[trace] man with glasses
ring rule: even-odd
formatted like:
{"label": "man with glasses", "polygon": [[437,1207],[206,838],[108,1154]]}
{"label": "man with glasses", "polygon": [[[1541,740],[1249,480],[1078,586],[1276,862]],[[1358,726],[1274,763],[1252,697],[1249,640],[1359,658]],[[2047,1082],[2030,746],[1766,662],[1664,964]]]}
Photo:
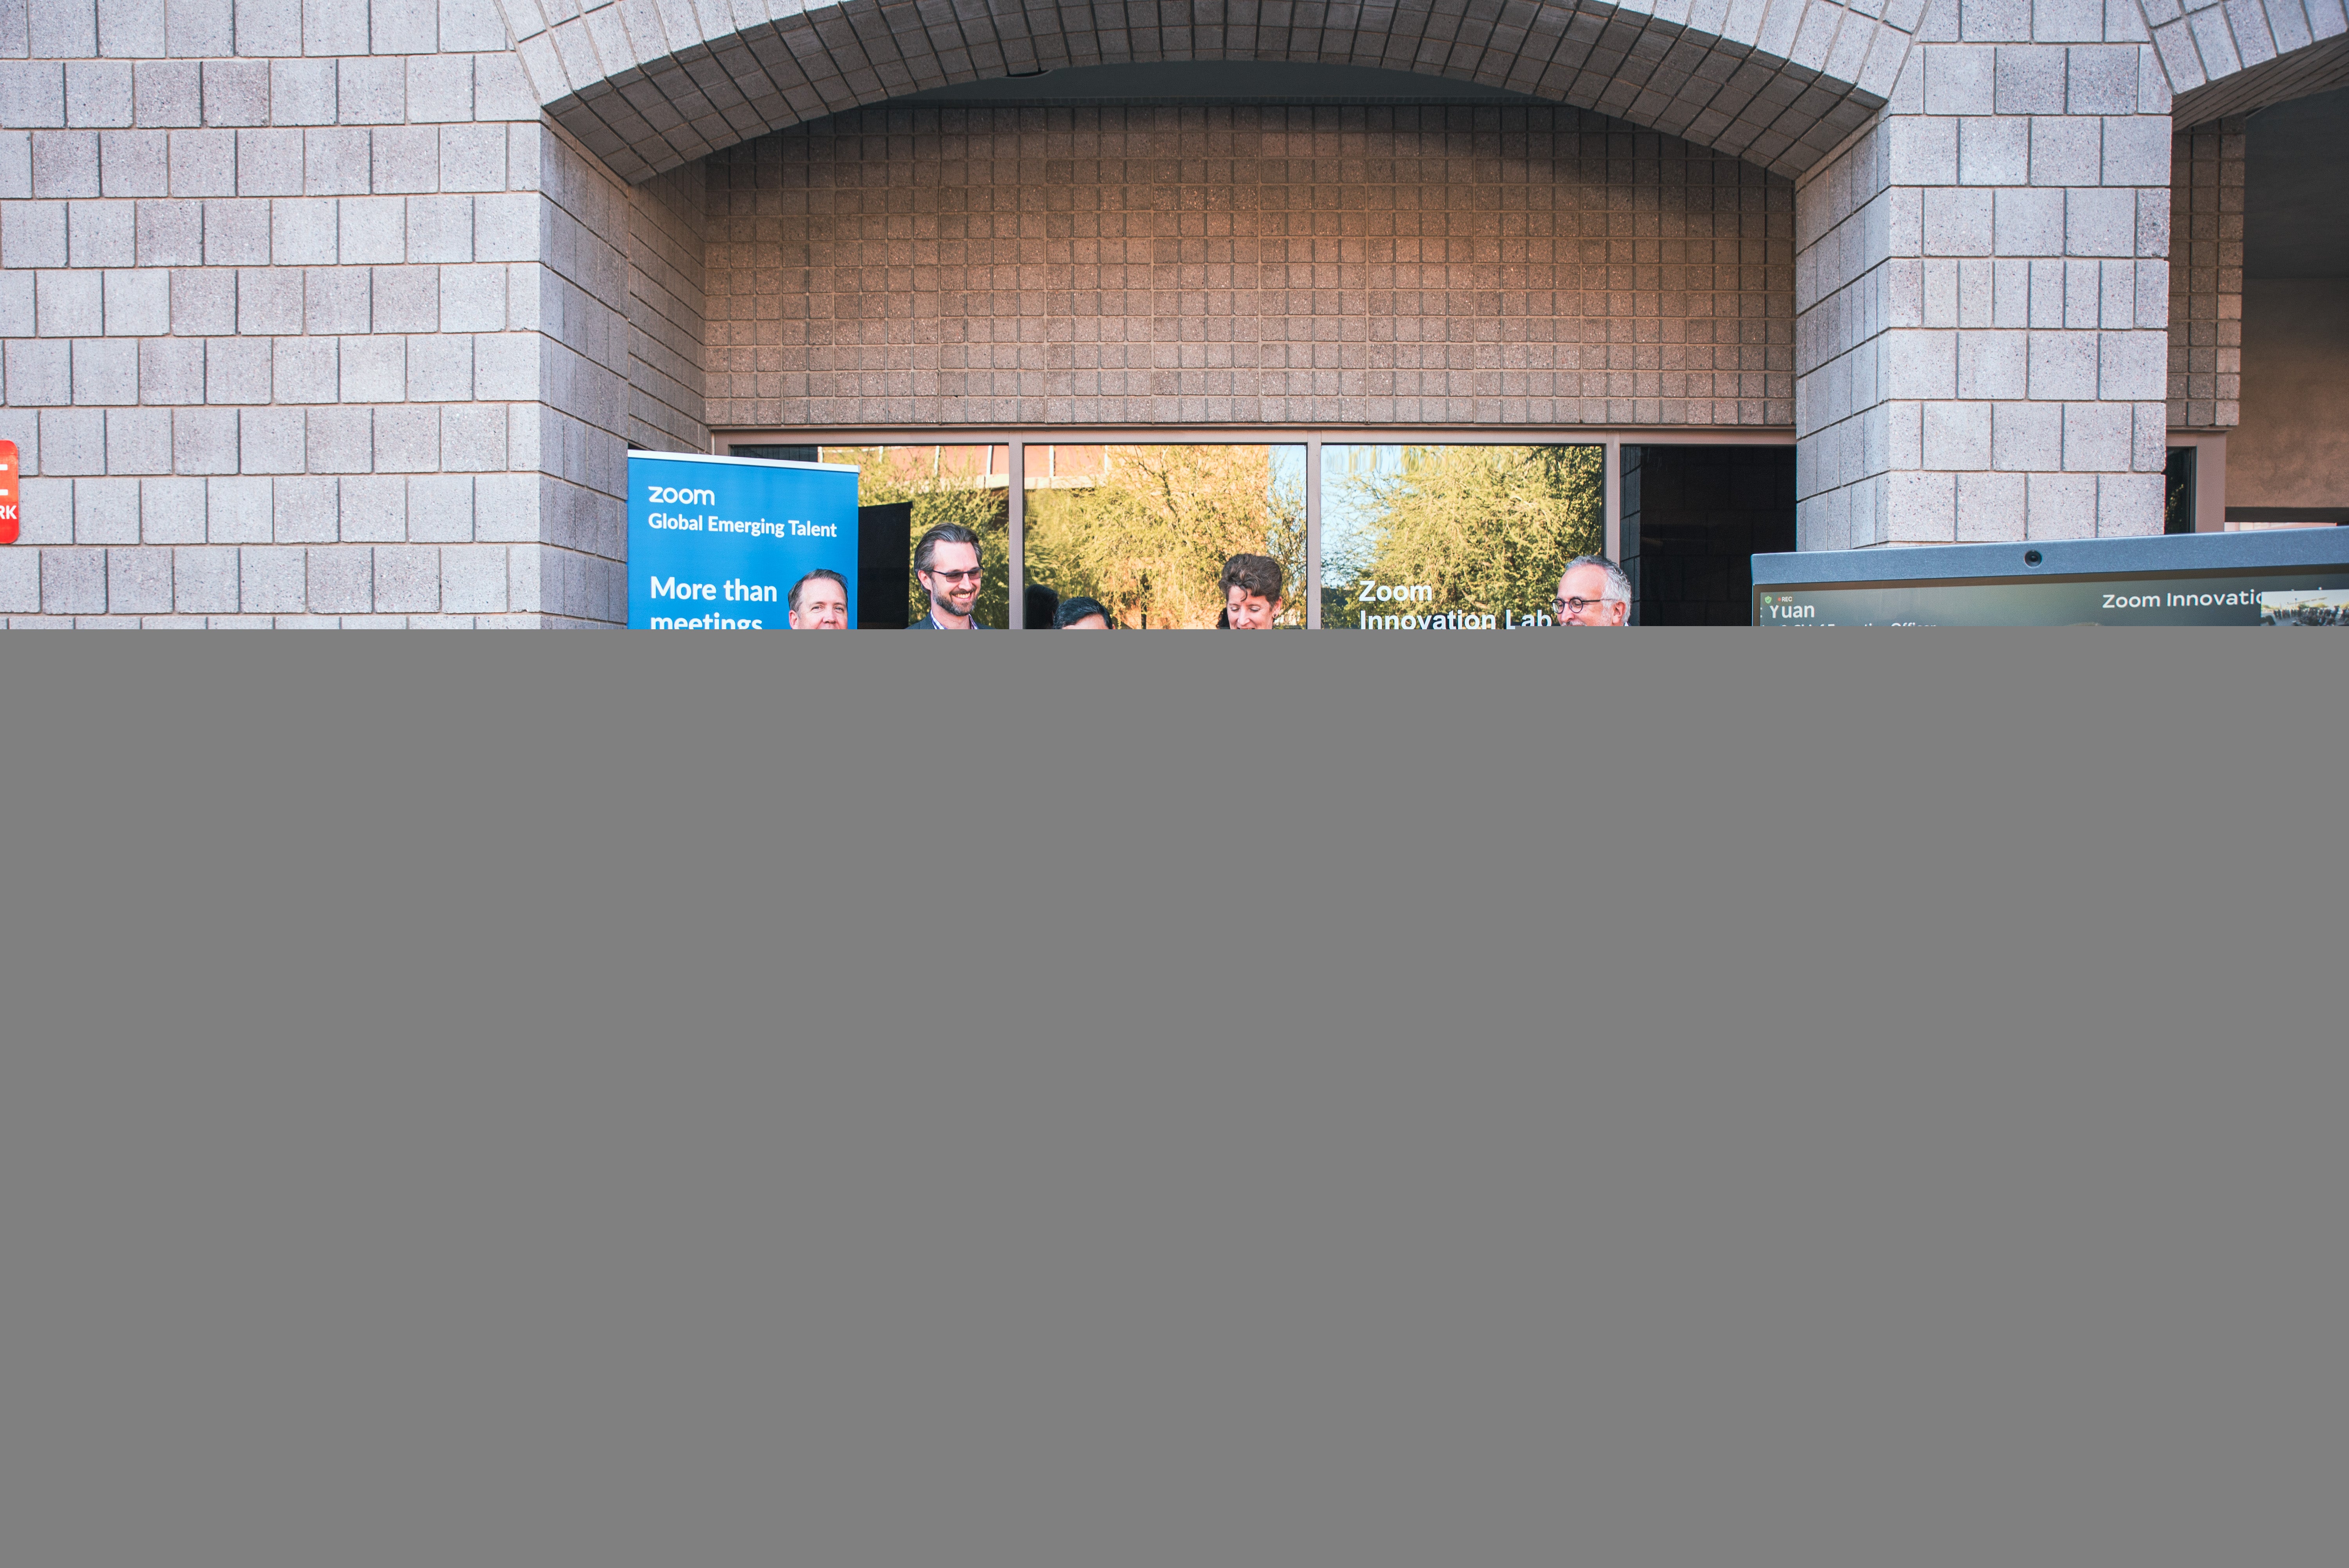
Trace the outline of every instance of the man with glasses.
{"label": "man with glasses", "polygon": [[981,586],[981,559],[978,535],[965,525],[947,524],[930,528],[918,541],[913,560],[917,579],[931,601],[929,612],[914,625],[914,628],[979,628],[972,612]]}
{"label": "man with glasses", "polygon": [[1601,556],[1582,556],[1568,563],[1558,582],[1552,607],[1558,626],[1627,626],[1632,589],[1626,575],[1618,565]]}

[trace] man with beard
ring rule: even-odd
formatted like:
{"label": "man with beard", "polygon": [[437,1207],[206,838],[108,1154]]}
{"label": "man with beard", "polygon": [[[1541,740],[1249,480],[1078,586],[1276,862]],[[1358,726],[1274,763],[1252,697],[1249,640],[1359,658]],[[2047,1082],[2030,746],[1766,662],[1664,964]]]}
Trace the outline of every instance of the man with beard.
{"label": "man with beard", "polygon": [[914,628],[979,628],[972,612],[981,587],[981,559],[978,535],[965,525],[947,524],[930,528],[918,541],[913,560],[917,579],[931,601],[929,612],[914,624]]}
{"label": "man with beard", "polygon": [[830,569],[819,568],[806,574],[793,585],[788,596],[788,624],[792,628],[846,628],[848,625],[847,591],[843,577]]}

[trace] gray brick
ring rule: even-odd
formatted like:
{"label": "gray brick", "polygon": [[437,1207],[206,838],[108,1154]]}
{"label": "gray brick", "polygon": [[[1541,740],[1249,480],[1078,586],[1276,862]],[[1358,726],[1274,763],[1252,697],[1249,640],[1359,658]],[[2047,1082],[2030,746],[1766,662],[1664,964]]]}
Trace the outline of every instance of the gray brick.
{"label": "gray brick", "polygon": [[93,130],[44,130],[32,133],[33,196],[43,198],[96,197],[100,194],[99,133]]}
{"label": "gray brick", "polygon": [[2038,539],[2093,536],[2096,524],[2096,495],[2097,475],[2035,472],[2028,476],[2029,508],[2028,538]]}
{"label": "gray brick", "polygon": [[311,268],[305,276],[306,329],[314,333],[352,334],[369,331],[372,307],[369,269],[364,267]]}
{"label": "gray brick", "polygon": [[440,328],[445,331],[493,333],[502,330],[506,324],[507,272],[503,265],[448,266],[440,269]]}
{"label": "gray brick", "polygon": [[517,56],[502,47],[475,57],[474,90],[474,118],[483,121],[518,121],[512,128],[533,151],[546,135],[537,117],[538,100]]}
{"label": "gray brick", "polygon": [[340,221],[343,256],[346,264],[398,264],[406,258],[406,197],[356,197],[343,199]]}
{"label": "gray brick", "polygon": [[406,102],[410,123],[427,123],[469,121],[474,118],[472,60],[461,56],[416,56],[407,62]]}
{"label": "gray brick", "polygon": [[2137,191],[2137,198],[2136,254],[2140,257],[2157,256],[2165,257],[2169,254],[2169,192],[2166,191]]}
{"label": "gray brick", "polygon": [[1947,185],[1957,182],[1958,119],[1951,117],[1901,116],[1884,121],[1889,181],[1896,185]]}
{"label": "gray brick", "polygon": [[0,614],[31,615],[38,613],[40,607],[39,579],[40,552],[36,549],[16,548],[0,550]]}
{"label": "gray brick", "polygon": [[238,193],[243,196],[297,196],[304,186],[303,130],[289,128],[239,131],[238,136]]}
{"label": "gray brick", "polygon": [[103,615],[106,609],[105,552],[73,548],[51,548],[41,551],[42,613],[48,615]]}
{"label": "gray brick", "polygon": [[2064,254],[2064,192],[2060,190],[2005,189],[1995,192],[1995,253],[2002,256],[2058,255]]}
{"label": "gray brick", "polygon": [[230,196],[235,192],[235,133],[226,130],[181,130],[170,132],[170,191],[172,195],[185,197]]}
{"label": "gray brick", "polygon": [[172,607],[172,554],[171,550],[131,547],[107,550],[109,612],[115,614],[169,614]]}
{"label": "gray brick", "polygon": [[429,193],[440,190],[440,126],[386,127],[372,132],[372,188],[377,194]]}
{"label": "gray brick", "polygon": [[[406,536],[413,540],[463,543],[472,539],[473,478],[469,474],[416,476],[407,479]],[[382,433],[380,418],[378,431],[379,453]]]}
{"label": "gray brick", "polygon": [[[442,189],[451,192],[502,192],[505,191],[507,128],[502,125],[453,125],[440,127],[440,179]],[[495,218],[481,213],[477,203],[476,213],[477,246],[487,237],[484,232]]]}
{"label": "gray brick", "polygon": [[98,336],[103,330],[103,274],[47,270],[36,274],[36,332],[42,337]]}
{"label": "gray brick", "polygon": [[382,407],[377,410],[374,424],[374,469],[380,473],[426,473],[440,468],[440,405]]}
{"label": "gray brick", "polygon": [[502,51],[509,47],[507,28],[492,0],[440,0],[440,47],[446,50]]}
{"label": "gray brick", "polygon": [[337,118],[336,63],[331,58],[314,59],[280,59],[271,62],[273,121],[281,126],[326,126],[335,124]]}
{"label": "gray brick", "polygon": [[1957,476],[1958,537],[1961,542],[1984,542],[2019,540],[2025,536],[2027,478],[2022,473],[1970,472]]}
{"label": "gray brick", "polygon": [[5,384],[8,405],[12,408],[62,406],[71,402],[71,346],[63,338],[51,340],[14,339],[5,344]]}
{"label": "gray brick", "polygon": [[241,411],[239,470],[247,474],[297,474],[303,472],[305,458],[305,410],[301,409],[252,408]]}
{"label": "gray brick", "polygon": [[524,192],[474,197],[475,225],[474,255],[482,262],[538,260],[545,252],[541,225],[546,203],[537,193]]}
{"label": "gray brick", "polygon": [[374,314],[373,326],[376,332],[427,333],[439,330],[438,268],[431,266],[377,267],[373,273]]}
{"label": "gray brick", "polygon": [[[2023,183],[2031,162],[2030,120],[2019,118],[1971,117],[1960,121],[1960,179],[1968,185],[2004,185]],[[1928,201],[1929,222],[1931,205],[1930,194]]]}
{"label": "gray brick", "polygon": [[395,57],[373,58],[345,58],[338,61],[338,118],[343,124],[398,124],[405,122],[405,62]]}
{"label": "gray brick", "polygon": [[2062,454],[2062,410],[2059,404],[2008,401],[1996,404],[1993,409],[1993,463],[1996,468],[2007,471],[2049,471],[2060,468]]}
{"label": "gray brick", "polygon": [[[274,400],[282,403],[332,403],[337,401],[339,373],[337,340],[332,337],[289,337],[275,338],[272,355]],[[316,420],[312,421],[312,441],[317,441]]]}
{"label": "gray brick", "polygon": [[1884,525],[1888,543],[1938,543],[1955,538],[1955,475],[1945,472],[1896,472],[1886,477]]}
{"label": "gray brick", "polygon": [[137,545],[140,535],[140,482],[134,478],[79,478],[75,484],[75,543],[82,545]]}
{"label": "gray brick", "polygon": [[206,264],[212,266],[248,266],[267,265],[271,252],[270,206],[265,199],[211,199],[205,202],[204,233]]}
{"label": "gray brick", "polygon": [[301,614],[305,608],[307,551],[301,547],[246,546],[239,551],[240,609],[244,614]]}
{"label": "gray brick", "polygon": [[225,477],[206,480],[206,538],[212,544],[267,544],[273,540],[274,481],[257,477]]}
{"label": "gray brick", "polygon": [[373,447],[372,427],[373,410],[363,407],[333,406],[311,409],[308,421],[307,470],[313,473],[365,473],[371,468]]}
{"label": "gray brick", "polygon": [[209,336],[233,333],[235,321],[235,275],[232,272],[193,268],[177,268],[171,274],[172,331],[182,336]]}
{"label": "gray brick", "polygon": [[1992,41],[2028,41],[2032,36],[2032,0],[1960,0],[1960,36],[1969,42]]}
{"label": "gray brick", "polygon": [[114,58],[159,57],[165,54],[164,0],[98,0],[98,54]]}
{"label": "gray brick", "polygon": [[2036,400],[2086,400],[2096,397],[2097,375],[2097,334],[2091,332],[2034,330],[2029,334],[2030,396]]}
{"label": "gray brick", "polygon": [[140,267],[162,267],[201,265],[202,258],[202,202],[194,201],[152,200],[137,203],[135,240],[137,261]]}
{"label": "gray brick", "polygon": [[107,445],[109,472],[112,474],[153,475],[169,474],[172,470],[171,410],[162,408],[116,408],[107,411]]}
{"label": "gray brick", "polygon": [[305,51],[310,54],[341,56],[367,54],[369,47],[367,7],[342,0],[303,0],[303,34]]}
{"label": "gray brick", "polygon": [[304,274],[291,269],[256,268],[241,271],[237,275],[238,330],[242,335],[280,337],[299,334],[303,329]]}
{"label": "gray brick", "polygon": [[[1929,255],[1961,255],[1988,254],[1992,247],[1991,220],[1993,193],[1988,191],[1943,188],[1924,191],[1924,249]],[[2002,202],[2010,192],[1995,192]]]}
{"label": "gray brick", "polygon": [[431,335],[415,337],[409,341],[407,355],[408,376],[407,397],[415,401],[469,401],[473,396],[473,343],[471,337]]}
{"label": "gray brick", "polygon": [[1929,469],[1962,470],[1988,469],[1991,464],[1991,404],[1973,402],[1929,402],[1924,406],[1922,466]]}
{"label": "gray brick", "polygon": [[365,195],[371,190],[372,131],[367,129],[333,127],[312,130],[305,133],[305,190],[311,195]]}
{"label": "gray brick", "polygon": [[2130,467],[2133,441],[2133,409],[2127,405],[2083,402],[2064,405],[2064,467],[2068,470],[2126,471]]}
{"label": "gray brick", "polygon": [[[36,273],[20,270],[0,270],[0,321],[17,333],[24,330],[23,324],[36,318]],[[0,399],[0,406],[5,406],[5,399]]]}
{"label": "gray brick", "polygon": [[246,337],[210,343],[207,349],[207,401],[215,404],[256,404],[268,402],[273,379],[274,340],[260,337]]}
{"label": "gray brick", "polygon": [[247,56],[299,56],[303,49],[301,0],[235,0],[235,33],[239,52]]}
{"label": "gray brick", "polygon": [[406,387],[406,338],[397,335],[347,337],[341,343],[341,400],[349,402],[396,402],[404,399]]}
{"label": "gray brick", "polygon": [[369,40],[374,52],[383,54],[431,57],[442,47],[438,35],[438,0],[373,0]]}
{"label": "gray brick", "polygon": [[134,340],[82,338],[74,341],[75,397],[77,404],[119,405],[137,403],[138,345]]}
{"label": "gray brick", "polygon": [[[70,545],[72,536],[72,491],[75,481],[69,478],[26,478],[22,481],[22,526],[18,545]],[[0,549],[0,558],[12,552]]]}
{"label": "gray brick", "polygon": [[1991,112],[1994,106],[1994,51],[1987,48],[1945,47],[1921,51],[1924,71],[1924,106],[1927,113],[1939,116],[1976,115]]}
{"label": "gray brick", "polygon": [[2075,42],[2098,42],[2105,36],[2105,0],[2033,0],[2033,25],[2032,36],[2039,43]]}
{"label": "gray brick", "polygon": [[168,133],[160,130],[123,130],[99,132],[103,193],[109,197],[161,196],[168,192]]}
{"label": "gray brick", "polygon": [[2100,264],[2093,261],[2073,261],[2065,264],[2064,326],[2075,328],[2094,328],[2099,325],[2101,317]]}
{"label": "gray brick", "polygon": [[[464,262],[475,259],[472,242],[473,197],[461,195],[414,196],[408,200],[407,258],[413,263]],[[486,256],[484,260],[515,259],[503,256]]]}
{"label": "gray brick", "polygon": [[143,340],[139,346],[140,401],[150,405],[174,405],[203,402],[204,344],[200,338],[158,337]]}
{"label": "gray brick", "polygon": [[442,607],[439,548],[429,545],[379,545],[373,554],[375,607],[379,611],[401,613],[435,613]]}
{"label": "gray brick", "polygon": [[105,273],[105,332],[109,336],[161,336],[171,331],[170,274],[158,270],[120,269]]}
{"label": "gray brick", "polygon": [[2151,400],[2165,396],[2168,335],[2152,331],[2105,332],[2099,335],[2099,392],[2104,399]]}
{"label": "gray brick", "polygon": [[[173,410],[174,466],[179,474],[234,474],[237,471],[241,438],[239,411],[232,408],[180,408]],[[219,521],[216,510],[212,520]]]}
{"label": "gray brick", "polygon": [[266,62],[254,59],[214,59],[204,62],[202,76],[204,121],[207,126],[220,128],[264,127],[270,122],[270,67]]}
{"label": "gray brick", "polygon": [[2137,110],[2138,48],[2126,45],[2071,48],[2067,52],[2067,110],[2074,115],[2132,115]]}
{"label": "gray brick", "polygon": [[165,49],[160,51],[177,58],[226,57],[234,54],[233,0],[166,0]]}
{"label": "gray brick", "polygon": [[398,475],[352,476],[342,481],[340,502],[340,535],[345,541],[400,542],[407,538],[406,523],[407,478]]}
{"label": "gray brick", "polygon": [[2102,182],[2108,185],[2168,186],[2170,179],[2170,122],[2164,117],[2144,116],[2104,120]]}
{"label": "gray brick", "polygon": [[140,503],[142,541],[149,545],[202,544],[206,537],[206,480],[188,477],[151,477],[141,480]]}
{"label": "gray brick", "polygon": [[273,261],[279,266],[330,265],[337,261],[337,202],[328,198],[280,198],[272,202]]}
{"label": "gray brick", "polygon": [[328,549],[313,549],[308,552],[307,597],[309,608],[313,614],[363,614],[372,609],[372,550],[364,546]]}
{"label": "gray brick", "polygon": [[2164,510],[2163,477],[2159,472],[2119,474],[2106,473],[2098,476],[2098,513],[2097,530],[2100,536],[2150,535],[2162,533]]}
{"label": "gray brick", "polygon": [[57,128],[65,126],[64,67],[51,58],[36,57],[31,60],[0,60],[0,124],[12,128]]}
{"label": "gray brick", "polygon": [[2137,203],[2136,193],[2127,190],[2075,189],[2066,193],[2066,252],[2073,256],[2135,256]]}
{"label": "gray brick", "polygon": [[145,60],[134,64],[134,119],[140,126],[163,128],[192,127],[202,124],[200,66],[191,60]]}
{"label": "gray brick", "polygon": [[0,206],[0,264],[9,267],[62,267],[67,264],[67,202],[12,202]]}
{"label": "gray brick", "polygon": [[453,472],[487,472],[506,468],[507,409],[502,404],[465,404],[442,406],[441,467]]}
{"label": "gray brick", "polygon": [[40,473],[55,477],[106,473],[106,409],[42,409],[40,415]]}
{"label": "gray brick", "polygon": [[136,263],[134,203],[99,201],[76,201],[68,203],[68,265],[77,267],[131,266]]}
{"label": "gray brick", "polygon": [[447,613],[502,613],[508,607],[508,550],[502,544],[451,547],[441,550],[442,608]]}
{"label": "gray brick", "polygon": [[274,481],[274,537],[276,544],[333,542],[339,536],[339,481],[332,478],[286,477]]}
{"label": "gray brick", "polygon": [[491,400],[531,400],[542,395],[542,339],[537,334],[512,333],[477,337],[474,346],[474,396]]}
{"label": "gray brick", "polygon": [[2064,113],[2067,52],[2063,49],[2024,47],[1996,50],[1996,111],[2002,115],[2057,114]]}
{"label": "gray brick", "polygon": [[2095,185],[2099,182],[2101,157],[2101,122],[2094,118],[2042,117],[2030,120],[2030,182],[2035,185]]}
{"label": "gray brick", "polygon": [[18,201],[30,199],[34,194],[31,151],[32,132],[24,130],[0,131],[0,200]]}
{"label": "gray brick", "polygon": [[239,608],[239,551],[233,547],[191,546],[176,549],[173,572],[175,609],[181,614],[234,614]]}
{"label": "gray brick", "polygon": [[98,128],[129,126],[133,122],[132,67],[127,60],[68,60],[66,68],[66,107],[67,126]]}

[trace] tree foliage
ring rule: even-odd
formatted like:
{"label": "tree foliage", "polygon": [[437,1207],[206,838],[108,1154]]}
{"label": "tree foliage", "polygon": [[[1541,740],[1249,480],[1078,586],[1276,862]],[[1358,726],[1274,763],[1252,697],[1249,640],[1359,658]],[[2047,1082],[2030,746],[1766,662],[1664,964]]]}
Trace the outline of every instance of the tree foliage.
{"label": "tree foliage", "polygon": [[1603,548],[1603,449],[1596,446],[1404,446],[1396,463],[1366,462],[1324,477],[1333,511],[1361,520],[1360,525],[1325,540],[1323,580],[1330,593],[1324,624],[1340,625],[1341,607],[1352,604],[1361,581],[1429,587],[1433,599],[1413,604],[1420,613],[1458,611],[1528,618],[1547,613],[1566,561]]}
{"label": "tree foliage", "polygon": [[1270,449],[1259,446],[1185,445],[1109,447],[1104,471],[1086,488],[1035,488],[1028,495],[1025,526],[1027,569],[1030,581],[1049,585],[1063,597],[1094,597],[1110,609],[1119,626],[1214,627],[1226,603],[1219,577],[1229,556],[1245,553],[1268,555],[1283,566],[1288,586],[1280,625],[1303,626],[1307,530],[1301,476],[1276,477]]}

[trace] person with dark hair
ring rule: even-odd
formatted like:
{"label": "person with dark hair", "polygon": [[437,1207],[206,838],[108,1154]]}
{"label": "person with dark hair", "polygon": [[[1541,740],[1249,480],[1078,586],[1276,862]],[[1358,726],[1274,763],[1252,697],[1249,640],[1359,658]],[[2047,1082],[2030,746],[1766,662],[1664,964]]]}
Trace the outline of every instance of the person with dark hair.
{"label": "person with dark hair", "polygon": [[787,597],[789,627],[795,628],[848,628],[848,597],[846,582],[840,574],[827,568],[817,568],[804,575],[792,587]]}
{"label": "person with dark hair", "polygon": [[917,579],[930,600],[930,609],[913,628],[976,628],[981,626],[972,614],[981,586],[981,547],[978,534],[962,524],[946,524],[932,527],[919,538],[913,560]]}
{"label": "person with dark hair", "polygon": [[1058,624],[1056,617],[1061,599],[1056,591],[1048,586],[1032,583],[1027,586],[1025,592],[1023,626],[1030,628],[1054,628]]}
{"label": "person with dark hair", "polygon": [[1058,628],[1110,628],[1112,625],[1107,608],[1095,599],[1079,597],[1061,600],[1052,624]]}
{"label": "person with dark hair", "polygon": [[1218,626],[1229,628],[1268,628],[1274,625],[1283,605],[1285,575],[1279,564],[1269,556],[1254,554],[1237,554],[1227,559],[1220,578],[1226,596],[1226,608]]}

